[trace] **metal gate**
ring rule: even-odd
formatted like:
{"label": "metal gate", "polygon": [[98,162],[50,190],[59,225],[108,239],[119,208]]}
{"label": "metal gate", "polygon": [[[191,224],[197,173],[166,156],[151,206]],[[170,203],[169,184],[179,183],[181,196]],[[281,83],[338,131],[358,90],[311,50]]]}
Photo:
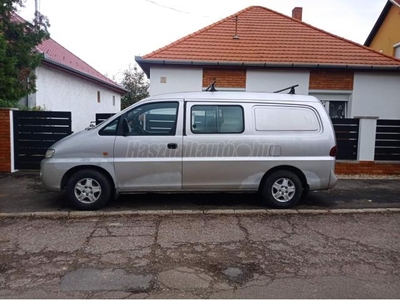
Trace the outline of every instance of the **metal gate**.
{"label": "metal gate", "polygon": [[41,160],[43,159],[48,148],[53,144],[63,138],[71,134],[71,112],[36,111],[13,111],[14,146],[14,169],[39,169]]}
{"label": "metal gate", "polygon": [[359,125],[359,119],[332,119],[333,126],[335,131],[338,150],[338,154],[336,158],[340,160],[357,160],[358,145]]}
{"label": "metal gate", "polygon": [[114,113],[97,113],[96,116],[96,125],[97,125],[103,122],[114,115],[116,114]]}
{"label": "metal gate", "polygon": [[380,161],[400,161],[400,120],[388,120],[379,119],[377,122],[376,134],[375,147],[375,160]]}

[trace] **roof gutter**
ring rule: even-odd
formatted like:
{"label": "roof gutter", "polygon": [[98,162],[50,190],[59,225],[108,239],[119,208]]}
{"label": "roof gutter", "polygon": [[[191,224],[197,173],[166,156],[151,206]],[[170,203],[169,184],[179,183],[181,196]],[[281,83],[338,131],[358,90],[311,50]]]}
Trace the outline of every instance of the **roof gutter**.
{"label": "roof gutter", "polygon": [[150,79],[150,65],[180,66],[206,67],[210,66],[231,67],[265,68],[293,68],[322,69],[337,69],[360,70],[389,71],[400,71],[400,64],[396,66],[369,65],[331,64],[293,63],[266,63],[240,62],[230,62],[208,61],[188,61],[166,60],[148,59],[144,59],[140,56],[136,56],[135,59],[140,66]]}
{"label": "roof gutter", "polygon": [[75,75],[79,77],[90,81],[94,83],[114,91],[122,95],[126,94],[129,91],[122,87],[121,87],[116,84],[114,85],[105,81],[103,81],[95,77],[62,64],[50,59],[44,54],[43,56],[42,63],[45,65],[47,65],[68,73]]}

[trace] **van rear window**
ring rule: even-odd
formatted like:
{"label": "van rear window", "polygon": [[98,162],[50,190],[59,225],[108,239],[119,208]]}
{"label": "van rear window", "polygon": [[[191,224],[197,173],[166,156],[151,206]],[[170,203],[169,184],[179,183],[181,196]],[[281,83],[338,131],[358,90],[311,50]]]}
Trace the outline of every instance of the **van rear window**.
{"label": "van rear window", "polygon": [[257,131],[317,131],[320,129],[318,119],[314,111],[306,107],[266,106],[258,106],[254,108],[255,116],[255,127]]}

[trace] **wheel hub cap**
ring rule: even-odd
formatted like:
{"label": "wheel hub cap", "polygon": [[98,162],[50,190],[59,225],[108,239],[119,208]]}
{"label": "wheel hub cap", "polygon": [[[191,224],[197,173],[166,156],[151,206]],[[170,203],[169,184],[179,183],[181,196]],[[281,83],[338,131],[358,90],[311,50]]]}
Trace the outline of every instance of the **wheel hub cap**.
{"label": "wheel hub cap", "polygon": [[90,178],[84,178],[79,181],[75,186],[74,193],[75,191],[75,196],[80,202],[85,203],[87,204],[96,202],[100,197],[102,192],[100,184],[94,179]]}
{"label": "wheel hub cap", "polygon": [[271,191],[273,196],[276,201],[281,202],[287,202],[291,200],[294,196],[296,192],[296,189],[294,184],[290,179],[286,178],[281,178],[277,180],[276,180],[273,185]]}

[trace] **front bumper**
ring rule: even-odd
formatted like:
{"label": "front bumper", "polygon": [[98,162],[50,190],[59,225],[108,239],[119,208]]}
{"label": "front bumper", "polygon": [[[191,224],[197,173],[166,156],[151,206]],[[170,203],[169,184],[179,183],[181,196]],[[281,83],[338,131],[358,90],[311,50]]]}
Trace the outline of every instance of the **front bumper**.
{"label": "front bumper", "polygon": [[41,162],[40,176],[43,184],[46,189],[52,191],[61,191],[61,181],[64,174],[64,171],[59,170],[54,167],[54,163],[52,163],[51,159],[43,159]]}

